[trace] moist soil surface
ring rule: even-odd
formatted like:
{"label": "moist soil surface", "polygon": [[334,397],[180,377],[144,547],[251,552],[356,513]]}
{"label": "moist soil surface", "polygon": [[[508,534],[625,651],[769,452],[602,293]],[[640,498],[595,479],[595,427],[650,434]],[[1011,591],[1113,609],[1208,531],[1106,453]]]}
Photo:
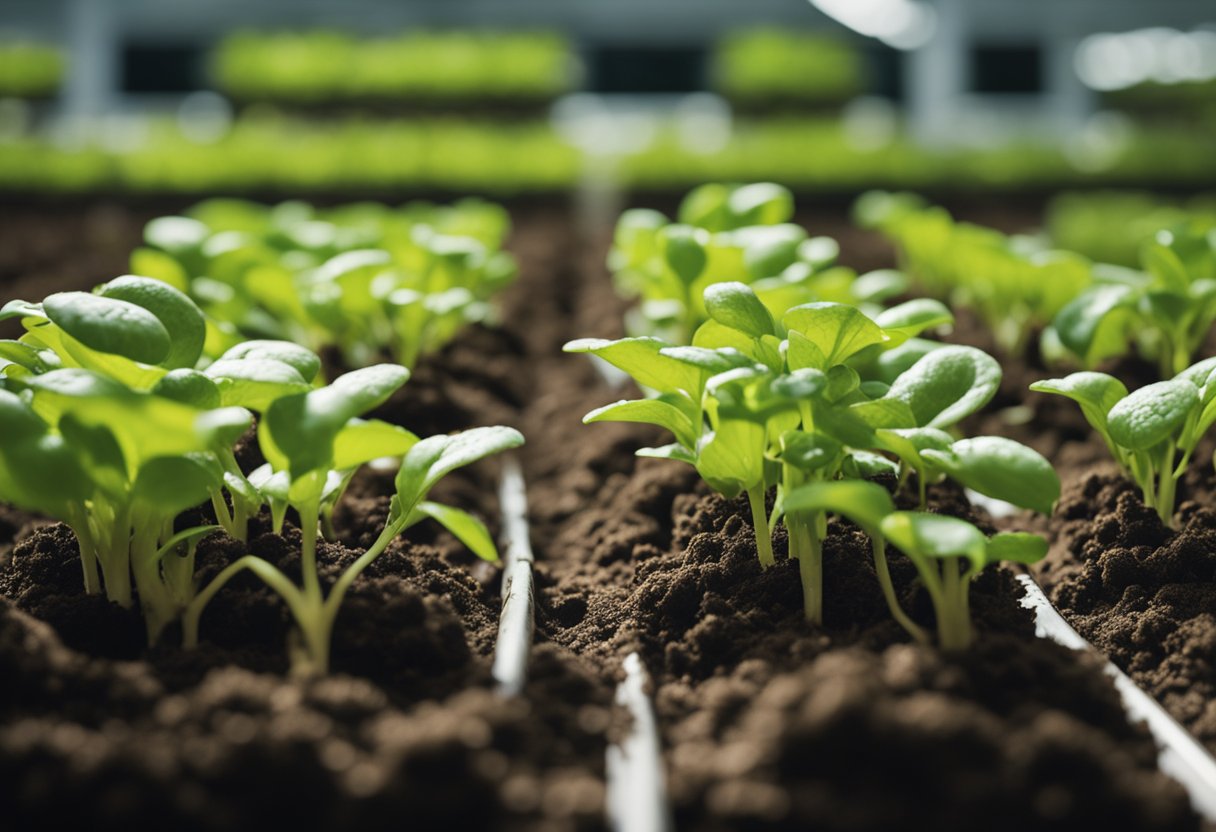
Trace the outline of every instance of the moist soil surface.
{"label": "moist soil surface", "polygon": [[[206,610],[199,650],[145,649],[139,619],[99,599],[83,597],[74,541],[66,529],[14,511],[0,512],[0,799],[15,829],[88,821],[103,828],[151,825],[216,830],[298,822],[312,828],[399,826],[555,830],[603,828],[604,744],[627,723],[609,704],[624,655],[638,650],[651,672],[676,820],[681,829],[888,829],[896,827],[1043,829],[1103,824],[1130,829],[1198,829],[1180,787],[1157,772],[1151,738],[1128,723],[1095,661],[1036,639],[1009,571],[992,569],[974,585],[977,649],[956,658],[912,644],[885,611],[863,534],[846,524],[834,525],[825,550],[825,628],[804,622],[797,573],[777,532],[778,566],[760,571],[744,505],[708,493],[689,467],[633,458],[632,451],[663,436],[637,424],[581,425],[582,413],[631,392],[611,389],[584,357],[560,354],[560,343],[577,336],[620,336],[620,306],[602,269],[603,239],[580,248],[565,216],[541,210],[518,218],[512,246],[521,260],[521,281],[503,297],[498,328],[478,327],[421,364],[405,389],[378,413],[423,434],[500,422],[522,429],[537,569],[537,637],[524,696],[506,700],[494,694],[489,672],[499,605],[496,569],[477,562],[447,535],[420,525],[357,580],[336,624],[332,676],[306,683],[285,675],[290,626],[283,604],[251,577],[234,579]],[[339,540],[319,552],[326,580],[372,541],[386,515],[392,476],[368,471],[357,477],[335,518]],[[199,546],[202,577],[253,550],[292,573],[299,532],[271,536],[263,519],[252,524],[248,546],[217,535]],[[485,463],[444,482],[435,497],[474,511],[496,528],[495,465]],[[892,553],[892,570],[905,608],[928,626],[933,613],[906,560]],[[957,492],[935,489],[931,507],[988,524]],[[806,223],[818,234],[844,229],[843,216],[825,214]],[[128,214],[118,233],[136,236],[141,218]],[[89,273],[69,288],[81,288],[113,275]]]}

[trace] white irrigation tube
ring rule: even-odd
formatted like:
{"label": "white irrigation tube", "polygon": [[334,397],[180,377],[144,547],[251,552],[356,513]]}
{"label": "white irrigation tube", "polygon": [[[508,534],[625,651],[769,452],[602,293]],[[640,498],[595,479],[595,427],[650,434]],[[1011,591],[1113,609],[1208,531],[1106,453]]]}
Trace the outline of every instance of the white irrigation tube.
{"label": "white irrigation tube", "polygon": [[[1209,821],[1216,821],[1216,761],[1190,732],[1173,719],[1158,702],[1107,659],[1104,668],[1119,693],[1129,719],[1134,722],[1143,721],[1158,744],[1160,769],[1180,783],[1188,793],[1192,806]],[[1017,576],[1026,591],[1021,605],[1034,611],[1036,620],[1036,634],[1071,649],[1080,651],[1095,650],[1057,611],[1031,576],[1024,574]]]}
{"label": "white irrigation tube", "polygon": [[517,695],[522,692],[527,676],[527,666],[534,629],[534,591],[532,565],[534,558],[529,536],[525,483],[517,460],[510,455],[504,459],[499,491],[500,508],[505,541],[501,612],[491,674],[501,694]]}
{"label": "white irrigation tube", "polygon": [[668,804],[663,763],[656,718],[647,692],[648,676],[639,655],[631,652],[624,660],[625,679],[618,685],[615,702],[627,710],[632,721],[626,736],[617,743],[609,745],[606,756],[607,791],[606,808],[610,828],[616,832],[669,832],[673,827],[670,808]]}

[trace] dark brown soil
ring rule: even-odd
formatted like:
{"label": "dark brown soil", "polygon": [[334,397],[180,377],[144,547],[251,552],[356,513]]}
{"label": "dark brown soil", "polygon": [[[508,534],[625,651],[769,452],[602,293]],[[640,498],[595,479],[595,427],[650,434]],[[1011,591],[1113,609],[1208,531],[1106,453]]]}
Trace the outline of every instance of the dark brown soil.
{"label": "dark brown soil", "polygon": [[1059,507],[1048,528],[1054,542],[1048,558],[1037,570],[1053,601],[1081,633],[1162,702],[1165,707],[1211,749],[1216,752],[1216,510],[1212,509],[1214,488],[1210,469],[1190,472],[1182,485],[1177,532],[1164,526],[1155,512],[1145,507],[1136,488],[1111,463],[1069,480]]}

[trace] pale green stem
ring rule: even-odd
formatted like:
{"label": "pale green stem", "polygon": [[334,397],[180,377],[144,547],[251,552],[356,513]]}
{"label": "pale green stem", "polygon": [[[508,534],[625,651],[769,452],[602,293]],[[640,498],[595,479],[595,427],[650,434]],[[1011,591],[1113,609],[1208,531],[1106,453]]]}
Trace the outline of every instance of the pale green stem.
{"label": "pale green stem", "polygon": [[189,649],[197,646],[200,618],[207,604],[223,586],[242,570],[248,569],[254,573],[284,599],[297,622],[304,620],[307,612],[304,597],[295,585],[273,565],[253,555],[246,555],[226,567],[205,587],[199,592],[186,608],[182,616],[183,638],[183,647]]}
{"label": "pale green stem", "polygon": [[805,540],[805,549],[799,553],[799,570],[803,593],[804,611],[807,620],[821,627],[823,619],[822,539],[815,531],[813,518],[811,524],[798,523],[800,536]]}
{"label": "pale green stem", "polygon": [[918,643],[925,644],[929,643],[929,637],[925,630],[915,623],[903,610],[896,595],[885,552],[885,540],[881,535],[871,534],[872,545],[876,571],[882,592],[892,615],[895,619]]}
{"label": "pale green stem", "polygon": [[771,535],[766,512],[765,501],[765,490],[763,482],[747,490],[747,494],[751,511],[759,560],[763,569],[774,565],[775,559],[772,548]]}

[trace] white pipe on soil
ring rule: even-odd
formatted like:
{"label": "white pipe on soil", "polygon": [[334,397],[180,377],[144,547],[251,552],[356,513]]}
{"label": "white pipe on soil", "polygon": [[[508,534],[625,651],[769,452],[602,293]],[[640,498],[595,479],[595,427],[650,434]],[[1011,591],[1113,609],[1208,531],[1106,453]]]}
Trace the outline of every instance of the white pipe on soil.
{"label": "white pipe on soil", "polygon": [[532,566],[534,557],[530,542],[525,484],[520,466],[514,457],[504,458],[499,497],[505,545],[502,596],[503,600],[491,674],[501,694],[520,695],[526,682],[528,661],[534,628],[534,592]]}
{"label": "white pipe on soil", "polygon": [[647,692],[648,676],[639,655],[631,652],[624,660],[625,678],[617,688],[615,701],[629,712],[632,721],[628,734],[618,743],[608,746],[606,759],[607,775],[606,809],[610,828],[618,832],[669,832],[673,827],[670,808],[667,801],[664,771],[656,718]]}
{"label": "white pipe on soil", "polygon": [[[1159,750],[1158,764],[1162,771],[1179,782],[1187,792],[1195,810],[1210,821],[1216,821],[1216,759],[1150,695],[1136,684],[1108,659],[1104,669],[1118,691],[1130,721],[1143,721],[1158,744]],[[1071,649],[1081,651],[1094,649],[1057,611],[1031,576],[1024,574],[1017,577],[1026,591],[1021,605],[1034,611],[1036,620],[1036,634]]]}

